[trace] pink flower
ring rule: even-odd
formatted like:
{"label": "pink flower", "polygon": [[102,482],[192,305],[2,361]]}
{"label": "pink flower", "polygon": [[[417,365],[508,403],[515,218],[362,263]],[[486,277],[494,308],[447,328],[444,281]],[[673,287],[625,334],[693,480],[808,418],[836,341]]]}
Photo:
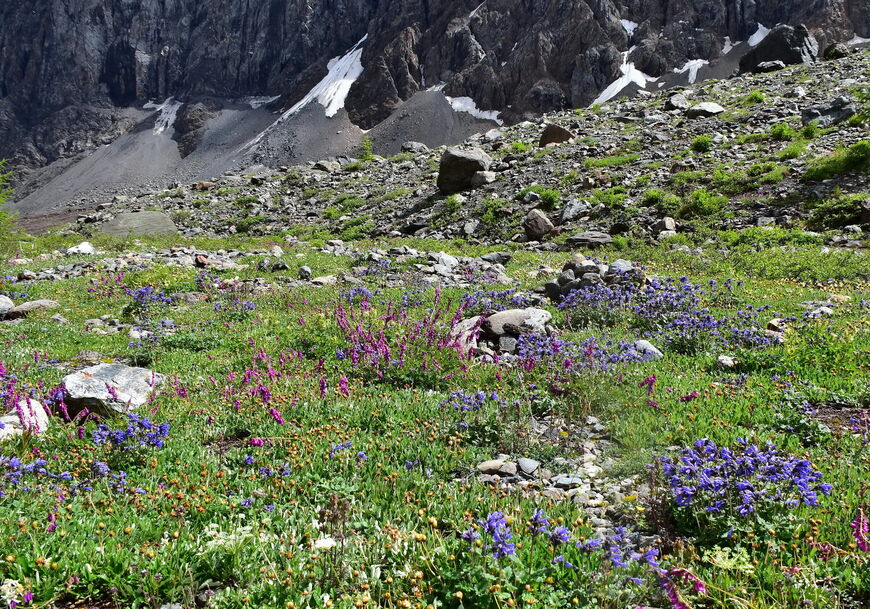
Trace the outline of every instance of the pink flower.
{"label": "pink flower", "polygon": [[264,445],[264,440],[261,438],[252,438],[248,443],[252,446],[259,447]]}
{"label": "pink flower", "polygon": [[868,534],[870,534],[870,524],[864,513],[863,509],[859,509],[858,514],[851,526],[858,548],[865,552],[870,552],[870,539],[868,539]]}

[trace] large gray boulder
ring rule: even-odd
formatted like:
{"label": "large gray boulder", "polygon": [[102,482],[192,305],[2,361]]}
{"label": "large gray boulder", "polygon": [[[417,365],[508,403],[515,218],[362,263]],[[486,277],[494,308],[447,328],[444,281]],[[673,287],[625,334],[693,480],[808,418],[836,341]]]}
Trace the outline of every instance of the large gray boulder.
{"label": "large gray boulder", "polygon": [[496,338],[507,334],[530,333],[542,334],[546,333],[546,326],[552,319],[552,314],[543,309],[530,307],[525,309],[512,309],[498,312],[488,317],[483,324],[483,330],[487,334]]}
{"label": "large gray boulder", "polygon": [[134,212],[120,213],[111,220],[101,226],[101,230],[108,234],[121,237],[172,234],[178,233],[177,227],[167,214],[147,210],[142,212]]}
{"label": "large gray boulder", "polygon": [[43,405],[39,402],[25,397],[20,404],[21,412],[12,412],[0,417],[0,442],[22,435],[25,431],[36,434],[45,431],[49,426],[49,416]]}
{"label": "large gray boulder", "polygon": [[473,178],[477,172],[487,172],[493,160],[482,150],[478,148],[466,149],[448,148],[441,157],[437,181],[437,185],[440,191],[445,194],[450,194],[473,188]]}
{"label": "large gray boulder", "polygon": [[145,404],[150,396],[165,380],[164,376],[147,369],[127,366],[122,364],[98,364],[84,369],[64,377],[62,383],[65,390],[65,402],[73,415],[86,408],[102,417],[131,411]]}
{"label": "large gray boulder", "polygon": [[821,127],[828,127],[846,121],[858,111],[855,105],[848,97],[842,96],[834,99],[826,103],[815,105],[804,109],[801,114],[802,124],[806,125],[812,122],[816,122]]}
{"label": "large gray boulder", "polygon": [[806,63],[811,63],[817,58],[819,51],[818,42],[803,24],[796,27],[788,25],[778,25],[771,30],[761,43],[741,58],[740,63],[740,71],[745,72],[755,71],[761,63],[780,61],[787,65]]}

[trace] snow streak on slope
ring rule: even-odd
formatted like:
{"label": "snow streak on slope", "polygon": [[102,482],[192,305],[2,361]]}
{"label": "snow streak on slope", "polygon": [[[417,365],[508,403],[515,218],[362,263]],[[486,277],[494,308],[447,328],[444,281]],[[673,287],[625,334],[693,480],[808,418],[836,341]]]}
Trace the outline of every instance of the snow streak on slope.
{"label": "snow streak on slope", "polygon": [[656,81],[657,77],[652,77],[642,72],[636,68],[634,63],[628,61],[629,54],[635,49],[633,48],[623,53],[623,63],[620,69],[622,76],[609,85],[590,105],[602,104],[614,98],[632,83],[636,84],[639,88],[645,88],[647,83]]}
{"label": "snow streak on slope", "polygon": [[690,60],[681,68],[674,68],[674,73],[682,74],[688,72],[688,83],[691,84],[696,83],[698,72],[702,66],[709,64],[709,61],[701,59],[693,59],[695,60]]}
{"label": "snow streak on slope", "polygon": [[758,28],[754,34],[749,38],[748,43],[752,47],[756,46],[762,42],[770,32],[771,30],[763,25],[764,24],[758,23]]}
{"label": "snow streak on slope", "polygon": [[726,55],[735,47],[730,38],[731,37],[725,36],[722,52],[722,56]]}
{"label": "snow streak on slope", "polygon": [[853,46],[862,44],[866,43],[870,43],[870,38],[864,38],[860,37],[856,34],[847,43],[848,45]]}
{"label": "snow streak on slope", "polygon": [[363,69],[361,58],[363,50],[362,46],[366,39],[367,34],[343,56],[334,58],[328,63],[328,73],[311,91],[289,110],[285,114],[282,118],[291,116],[313,101],[317,101],[325,107],[325,113],[327,117],[333,117],[344,105],[345,100],[352,85],[362,73]]}
{"label": "snow streak on slope", "polygon": [[178,110],[183,106],[183,102],[177,101],[172,97],[168,97],[163,103],[158,105],[154,102],[149,102],[144,105],[142,109],[155,109],[159,114],[154,124],[153,132],[156,136],[165,132],[168,128],[173,127],[177,116]]}
{"label": "snow streak on slope", "polygon": [[334,58],[327,64],[328,74],[318,83],[300,100],[271,125],[255,138],[242,147],[242,150],[248,150],[259,144],[267,134],[277,126],[300,111],[310,103],[316,101],[325,108],[325,115],[331,118],[342,108],[352,85],[363,72],[361,60],[363,45],[367,38],[367,34],[343,56]]}
{"label": "snow streak on slope", "polygon": [[450,103],[451,107],[457,112],[464,112],[470,114],[475,117],[485,120],[490,120],[502,125],[503,121],[498,118],[500,113],[497,111],[483,111],[478,109],[472,98],[468,97],[458,97],[454,98],[445,95],[446,100]]}

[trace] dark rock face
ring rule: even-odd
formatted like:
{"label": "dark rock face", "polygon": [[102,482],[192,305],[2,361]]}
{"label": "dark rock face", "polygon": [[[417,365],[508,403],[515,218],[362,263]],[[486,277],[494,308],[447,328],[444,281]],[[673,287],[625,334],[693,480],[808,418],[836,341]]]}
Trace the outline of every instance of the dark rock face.
{"label": "dark rock face", "polygon": [[[364,71],[351,90],[345,106],[353,123],[370,129],[416,93],[443,82],[446,95],[471,98],[482,110],[499,110],[507,121],[568,106],[587,105],[620,74],[624,50],[635,47],[628,60],[649,76],[661,76],[693,59],[717,59],[727,36],[734,42],[748,39],[761,22],[769,28],[778,23],[805,24],[822,45],[856,35],[870,36],[870,7],[866,0],[687,0],[666,4],[637,0],[582,0],[543,2],[504,0],[217,0],[124,0],[42,0],[0,3],[0,158],[13,158],[16,168],[38,167],[91,150],[134,128],[143,117],[130,109],[170,97],[194,103],[204,98],[236,99],[248,96],[282,96],[278,104],[285,109],[297,101],[324,75],[329,59],[342,55],[367,34],[362,59]],[[182,111],[190,124],[178,137],[184,155],[197,145],[197,122],[206,119],[201,107]],[[619,20],[638,24],[630,33]]]}
{"label": "dark rock face", "polygon": [[740,65],[741,71],[753,71],[761,64],[779,61],[787,65],[813,62],[819,54],[819,43],[804,25],[794,27],[787,25],[778,25],[769,34],[758,46],[741,58]]}

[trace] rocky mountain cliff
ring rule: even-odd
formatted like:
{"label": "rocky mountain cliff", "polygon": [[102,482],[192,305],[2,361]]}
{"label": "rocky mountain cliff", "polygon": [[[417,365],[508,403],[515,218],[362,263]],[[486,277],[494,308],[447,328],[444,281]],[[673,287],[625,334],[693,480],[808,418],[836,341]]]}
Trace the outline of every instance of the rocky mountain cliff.
{"label": "rocky mountain cliff", "polygon": [[[758,37],[777,23],[806,24],[822,46],[831,41],[870,38],[870,4],[865,0],[545,0],[213,0],[38,0],[30,3],[4,3],[0,8],[0,158],[12,158],[22,180],[22,195],[60,175],[94,149],[156,124],[155,135],[167,131],[179,145],[178,157],[187,157],[208,137],[207,123],[242,100],[259,113],[247,133],[256,145],[265,140],[259,133],[271,122],[262,106],[281,111],[309,98],[321,83],[319,101],[340,111],[337,124],[327,127],[353,140],[356,127],[370,129],[387,120],[419,93],[434,88],[443,92],[454,108],[469,110],[475,118],[499,117],[508,122],[566,107],[588,105],[621,78],[634,87],[679,73],[695,78],[742,42]],[[310,137],[291,145],[285,137],[271,140],[272,161],[299,161]],[[217,162],[198,161],[200,167],[219,168],[240,156],[235,147]],[[466,137],[468,126],[437,133],[441,139]],[[141,178],[166,175],[162,165]],[[223,114],[222,121],[233,124],[240,118]],[[32,209],[55,202],[40,199]]]}

